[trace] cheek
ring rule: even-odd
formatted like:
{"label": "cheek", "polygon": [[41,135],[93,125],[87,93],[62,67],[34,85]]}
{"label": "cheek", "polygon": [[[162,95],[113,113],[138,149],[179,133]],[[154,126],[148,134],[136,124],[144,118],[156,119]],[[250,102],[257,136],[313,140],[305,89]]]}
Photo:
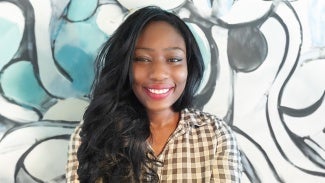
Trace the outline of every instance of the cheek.
{"label": "cheek", "polygon": [[135,75],[134,77],[133,75],[132,90],[133,92],[138,99],[139,99],[140,96],[139,96],[141,92],[142,87],[141,86],[141,78],[140,80],[139,75]]}
{"label": "cheek", "polygon": [[144,79],[142,79],[143,77],[141,73],[144,73],[139,70],[142,70],[138,68],[140,67],[134,67],[133,65],[132,72],[132,89],[135,95],[138,97],[139,91],[140,90],[139,88],[141,85],[141,81]]}
{"label": "cheek", "polygon": [[188,72],[186,68],[183,69],[176,72],[173,73],[175,73],[175,77],[178,83],[183,85],[185,86],[187,80],[188,74]]}
{"label": "cheek", "polygon": [[145,72],[141,71],[141,67],[135,66],[132,67],[132,71],[133,83],[132,81],[133,85],[134,85],[138,84],[140,81],[141,83],[141,81],[144,76],[143,75],[144,73]]}

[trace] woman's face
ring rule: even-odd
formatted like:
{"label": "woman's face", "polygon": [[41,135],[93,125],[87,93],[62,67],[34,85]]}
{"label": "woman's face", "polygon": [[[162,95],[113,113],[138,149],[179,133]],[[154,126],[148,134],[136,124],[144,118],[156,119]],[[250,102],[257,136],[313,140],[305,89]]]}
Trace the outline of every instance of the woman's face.
{"label": "woman's face", "polygon": [[180,33],[173,27],[169,24],[163,21],[156,21],[148,24],[143,30],[138,39],[135,47],[134,58],[132,69],[133,73],[133,90],[136,96],[143,105],[144,105],[148,112],[156,112],[166,110],[172,110],[172,105],[176,102],[183,92],[185,87],[188,73],[187,69],[186,48],[184,40]]}

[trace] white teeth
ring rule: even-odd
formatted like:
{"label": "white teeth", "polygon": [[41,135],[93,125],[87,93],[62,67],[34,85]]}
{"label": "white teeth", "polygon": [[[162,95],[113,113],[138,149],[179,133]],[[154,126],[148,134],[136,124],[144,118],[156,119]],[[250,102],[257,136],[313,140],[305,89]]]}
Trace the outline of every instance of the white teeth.
{"label": "white teeth", "polygon": [[148,89],[151,93],[158,94],[164,94],[168,92],[170,90],[168,89]]}

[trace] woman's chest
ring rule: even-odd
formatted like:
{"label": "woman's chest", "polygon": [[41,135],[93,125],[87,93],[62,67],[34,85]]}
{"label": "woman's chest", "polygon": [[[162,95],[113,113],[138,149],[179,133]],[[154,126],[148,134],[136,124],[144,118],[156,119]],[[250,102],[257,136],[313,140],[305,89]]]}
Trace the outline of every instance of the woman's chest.
{"label": "woman's chest", "polygon": [[215,144],[210,141],[203,141],[199,139],[189,139],[175,138],[172,142],[167,144],[161,155],[157,158],[162,162],[163,162],[162,166],[158,168],[157,172],[162,183],[166,183],[173,182],[171,183],[186,182],[190,183],[193,182],[210,182],[215,164]]}

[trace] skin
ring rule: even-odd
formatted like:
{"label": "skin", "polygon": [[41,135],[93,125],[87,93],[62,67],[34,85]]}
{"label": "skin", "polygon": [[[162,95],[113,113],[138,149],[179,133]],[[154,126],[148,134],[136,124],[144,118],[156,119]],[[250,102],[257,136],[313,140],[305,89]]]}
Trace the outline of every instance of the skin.
{"label": "skin", "polygon": [[137,41],[135,49],[133,65],[132,64],[133,78],[133,91],[141,103],[145,106],[150,122],[151,137],[148,140],[154,152],[157,156],[161,153],[169,137],[176,128],[178,123],[180,114],[177,112],[173,111],[172,106],[182,94],[184,90],[188,73],[187,69],[186,50],[185,41],[179,32],[169,24],[163,21],[150,22],[145,28],[144,28]]}

